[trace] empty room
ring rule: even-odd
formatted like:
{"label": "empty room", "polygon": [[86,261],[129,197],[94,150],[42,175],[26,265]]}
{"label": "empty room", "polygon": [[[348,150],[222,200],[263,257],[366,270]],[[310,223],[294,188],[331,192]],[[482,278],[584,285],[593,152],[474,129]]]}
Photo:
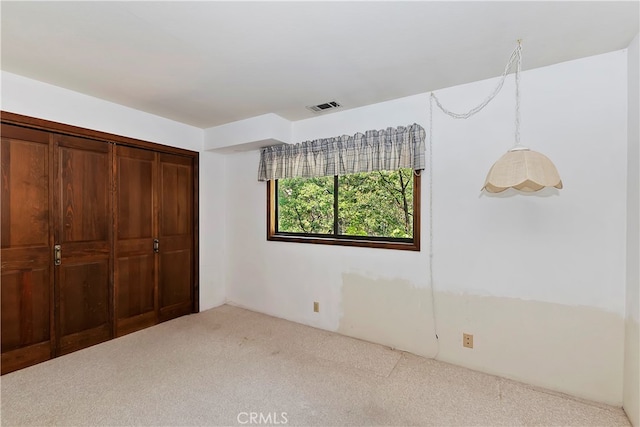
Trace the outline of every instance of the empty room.
{"label": "empty room", "polygon": [[0,2],[1,30],[0,260],[1,266],[1,424],[8,426],[515,426],[640,426],[640,78],[639,1],[122,1],[4,1]]}

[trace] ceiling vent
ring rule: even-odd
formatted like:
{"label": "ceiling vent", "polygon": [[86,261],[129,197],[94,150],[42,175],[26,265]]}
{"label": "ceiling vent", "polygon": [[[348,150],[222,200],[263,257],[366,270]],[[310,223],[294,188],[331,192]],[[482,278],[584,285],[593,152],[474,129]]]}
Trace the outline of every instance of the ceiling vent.
{"label": "ceiling vent", "polygon": [[341,106],[342,105],[335,101],[330,101],[328,102],[311,106],[307,106],[306,108],[316,113],[325,111],[330,110],[341,107]]}

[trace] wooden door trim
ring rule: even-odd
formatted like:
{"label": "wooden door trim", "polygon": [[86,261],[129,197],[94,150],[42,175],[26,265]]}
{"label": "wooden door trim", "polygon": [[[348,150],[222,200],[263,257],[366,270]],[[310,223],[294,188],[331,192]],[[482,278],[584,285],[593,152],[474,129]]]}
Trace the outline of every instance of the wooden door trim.
{"label": "wooden door trim", "polygon": [[43,362],[52,358],[51,351],[51,342],[44,342],[17,349],[8,351],[1,354],[0,363],[1,368],[0,373],[3,375],[7,373]]}
{"label": "wooden door trim", "polygon": [[199,176],[199,157],[196,156],[192,158],[193,183],[192,181],[193,193],[192,198],[193,220],[192,225],[193,263],[192,267],[193,271],[193,290],[192,313],[197,313],[200,311],[199,306],[199,186],[197,177]]}

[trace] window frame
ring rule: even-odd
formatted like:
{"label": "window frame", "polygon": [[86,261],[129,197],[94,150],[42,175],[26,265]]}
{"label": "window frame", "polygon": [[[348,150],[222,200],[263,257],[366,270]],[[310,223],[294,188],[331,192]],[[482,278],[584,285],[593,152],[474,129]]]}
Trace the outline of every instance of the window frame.
{"label": "window frame", "polygon": [[[421,174],[413,173],[413,239],[390,238],[370,236],[352,236],[281,232],[277,231],[277,187],[276,180],[268,180],[266,184],[267,190],[267,241],[274,241],[333,245],[390,249],[416,251],[420,251],[420,238],[421,232],[420,228],[421,186]],[[337,174],[334,178],[334,186],[337,179]],[[334,201],[334,213],[337,208]],[[337,229],[334,223],[334,231]]]}

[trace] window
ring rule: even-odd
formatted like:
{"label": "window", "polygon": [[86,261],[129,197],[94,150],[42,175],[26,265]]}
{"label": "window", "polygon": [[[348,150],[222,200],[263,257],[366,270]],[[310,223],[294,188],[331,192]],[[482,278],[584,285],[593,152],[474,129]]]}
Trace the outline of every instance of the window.
{"label": "window", "polygon": [[395,171],[378,171],[345,175],[308,178],[287,178],[268,181],[268,228],[267,239],[271,240],[412,250],[420,250],[420,176],[414,174],[413,169],[402,169]]}

